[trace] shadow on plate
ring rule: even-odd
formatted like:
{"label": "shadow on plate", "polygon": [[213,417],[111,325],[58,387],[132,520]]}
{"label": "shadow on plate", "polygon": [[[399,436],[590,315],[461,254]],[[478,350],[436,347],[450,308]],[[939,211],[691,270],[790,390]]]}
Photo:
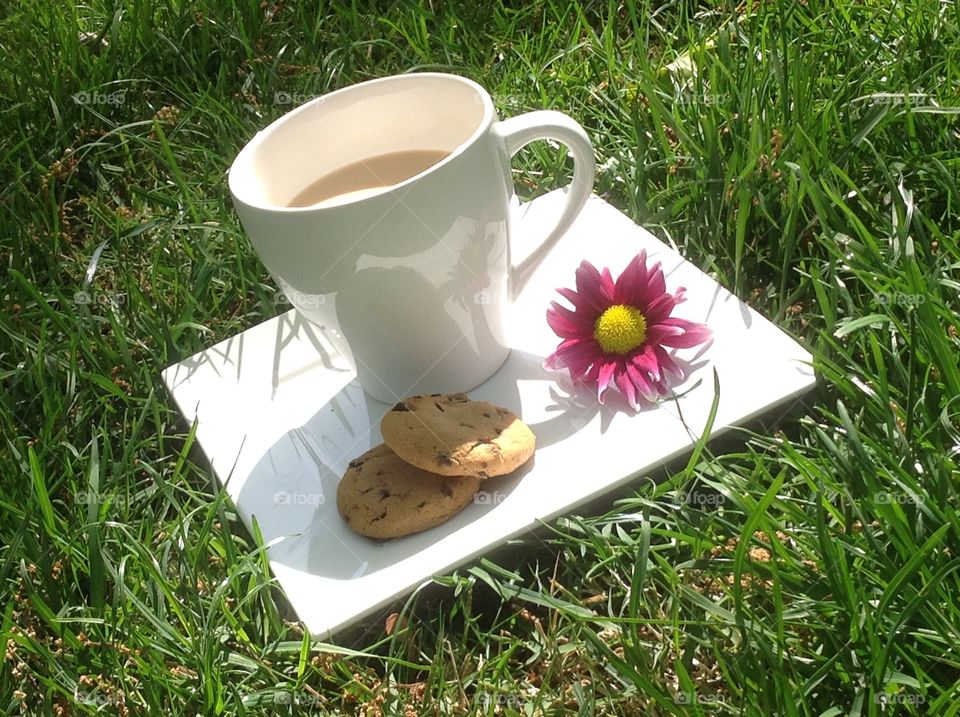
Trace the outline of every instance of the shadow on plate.
{"label": "shadow on plate", "polygon": [[[534,464],[533,459],[513,473],[484,482],[472,505],[446,523],[418,534],[388,541],[371,540],[351,532],[342,520],[336,508],[336,488],[349,462],[382,441],[378,423],[391,406],[369,398],[353,380],[326,402],[303,425],[285,432],[255,463],[239,494],[238,504],[246,507],[256,521],[275,563],[300,572],[340,580],[353,580],[393,566],[442,541],[455,541],[459,529],[494,512],[509,501],[515,487]],[[526,380],[554,381],[558,375],[542,369],[541,357],[515,349],[500,370],[484,384],[469,392],[472,398],[487,400],[520,413],[521,401],[518,382]],[[540,448],[570,437],[589,424],[597,410],[588,400],[569,399],[551,388],[557,415],[542,423],[531,423]]]}

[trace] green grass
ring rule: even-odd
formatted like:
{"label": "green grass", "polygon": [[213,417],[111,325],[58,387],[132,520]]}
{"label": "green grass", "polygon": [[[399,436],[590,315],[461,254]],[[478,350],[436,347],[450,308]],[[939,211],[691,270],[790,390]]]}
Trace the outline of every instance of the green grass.
{"label": "green grass", "polygon": [[[97,0],[81,5],[23,0],[0,8],[0,168],[0,264],[3,268],[0,323],[0,643],[0,709],[9,714],[358,714],[802,715],[957,714],[960,709],[960,519],[957,506],[960,444],[960,5],[951,0],[716,3],[439,2],[366,4],[233,1]],[[578,117],[592,135],[600,168],[596,190],[805,343],[822,379],[806,410],[771,431],[744,432],[730,450],[706,449],[655,487],[643,480],[608,512],[573,515],[423,588],[401,605],[401,628],[386,635],[381,614],[328,645],[306,639],[266,568],[264,554],[215,484],[158,380],[162,368],[276,313],[270,281],[247,243],[231,207],[223,172],[246,139],[289,108],[283,92],[300,100],[367,78],[416,70],[456,71],[487,86],[504,116],[548,106]],[[517,190],[525,198],[557,186],[570,170],[564,153],[537,145],[518,159]]]}

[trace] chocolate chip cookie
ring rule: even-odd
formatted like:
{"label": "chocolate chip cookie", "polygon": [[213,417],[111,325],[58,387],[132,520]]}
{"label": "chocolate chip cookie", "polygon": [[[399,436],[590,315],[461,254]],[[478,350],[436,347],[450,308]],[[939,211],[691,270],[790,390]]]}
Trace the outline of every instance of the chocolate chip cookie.
{"label": "chocolate chip cookie", "polygon": [[534,454],[536,439],[532,431],[512,412],[484,401],[473,401],[464,393],[411,396],[399,402],[382,418],[380,429],[385,443],[404,461],[431,473],[450,476],[470,475],[485,478],[511,473]]}
{"label": "chocolate chip cookie", "polygon": [[421,532],[447,521],[470,504],[481,480],[474,476],[441,476],[424,471],[402,460],[386,444],[380,444],[351,462],[337,488],[337,507],[346,524],[357,533],[372,538],[394,538]]}

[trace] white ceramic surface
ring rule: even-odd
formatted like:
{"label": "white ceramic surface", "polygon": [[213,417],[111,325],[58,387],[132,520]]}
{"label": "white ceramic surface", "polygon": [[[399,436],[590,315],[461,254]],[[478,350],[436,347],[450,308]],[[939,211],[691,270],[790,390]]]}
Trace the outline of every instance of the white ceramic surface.
{"label": "white ceramic surface", "polygon": [[[338,516],[334,499],[337,483],[350,460],[381,441],[377,423],[390,406],[371,399],[360,388],[349,357],[336,353],[340,333],[336,325],[316,326],[291,310],[166,369],[163,378],[185,418],[197,421],[197,438],[246,525],[255,517],[269,547],[268,558],[281,587],[310,632],[323,638],[401,596],[431,576],[441,574],[539,523],[564,513],[688,451],[703,429],[713,400],[712,368],[718,372],[721,394],[713,435],[787,403],[815,384],[809,355],[798,343],[595,195],[531,278],[508,314],[508,340],[514,351],[496,374],[469,394],[515,410],[537,435],[538,451],[524,475],[500,478],[486,486],[487,494],[448,523],[421,534],[386,542],[371,541],[351,533]],[[693,370],[686,382],[674,388],[682,397],[633,415],[618,409],[623,403],[600,407],[591,393],[573,393],[566,375],[544,371],[540,361],[559,343],[545,322],[545,311],[558,286],[573,286],[574,270],[583,258],[618,273],[642,247],[663,264],[669,291],[685,285],[688,299],[673,315],[710,324],[716,336],[699,358],[700,349],[678,350],[677,357],[691,361]],[[534,232],[554,224],[564,198],[556,191],[530,203],[525,220]]]}
{"label": "white ceramic surface", "polygon": [[[474,82],[453,74],[417,73],[371,80],[322,96],[284,115],[258,134],[239,153],[230,170],[229,185],[239,217],[257,253],[292,305],[315,324],[339,323],[361,382],[371,396],[390,403],[408,394],[468,390],[488,378],[509,355],[505,321],[511,295],[584,206],[593,185],[594,159],[588,136],[576,122],[559,112],[537,111],[498,122],[490,95]],[[532,231],[522,225],[512,183],[510,157],[536,139],[553,139],[570,147],[575,170],[564,207],[547,227]],[[286,206],[299,191],[323,175],[373,156],[412,150],[437,150],[451,154],[410,179],[348,201],[293,208]]]}

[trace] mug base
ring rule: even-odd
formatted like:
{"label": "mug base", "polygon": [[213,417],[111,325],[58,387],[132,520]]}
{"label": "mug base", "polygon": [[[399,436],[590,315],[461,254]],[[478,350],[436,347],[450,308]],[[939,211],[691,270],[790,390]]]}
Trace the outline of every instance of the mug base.
{"label": "mug base", "polygon": [[449,376],[437,377],[428,375],[418,381],[407,389],[394,390],[368,371],[363,370],[361,366],[357,366],[357,379],[361,387],[368,397],[386,405],[392,405],[404,398],[414,395],[438,393],[442,394],[459,393],[467,393],[486,382],[497,373],[510,357],[512,350],[508,347],[504,347],[504,353],[481,378],[472,377],[466,380],[461,377]]}

